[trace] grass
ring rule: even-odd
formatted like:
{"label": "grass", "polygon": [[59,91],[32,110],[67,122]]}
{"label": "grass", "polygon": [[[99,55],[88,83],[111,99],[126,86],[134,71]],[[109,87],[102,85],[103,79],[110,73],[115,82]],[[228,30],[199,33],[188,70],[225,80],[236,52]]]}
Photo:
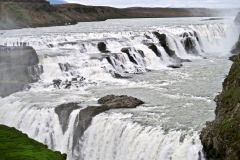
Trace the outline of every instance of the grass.
{"label": "grass", "polygon": [[27,135],[22,133],[14,128],[12,128],[2,125],[0,125],[0,160],[66,160],[66,155],[59,152],[55,152],[50,150],[44,145],[32,139],[28,138],[28,136]]}

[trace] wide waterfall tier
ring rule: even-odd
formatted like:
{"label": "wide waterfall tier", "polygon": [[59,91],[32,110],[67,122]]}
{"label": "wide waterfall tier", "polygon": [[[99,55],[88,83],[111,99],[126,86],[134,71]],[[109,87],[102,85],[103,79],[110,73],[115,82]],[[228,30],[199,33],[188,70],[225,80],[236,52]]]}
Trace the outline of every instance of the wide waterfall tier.
{"label": "wide waterfall tier", "polygon": [[[118,32],[113,29],[108,32],[103,31],[106,26],[101,30],[93,33],[81,33],[88,25],[69,27],[69,31],[65,32],[64,27],[56,27],[56,31],[50,28],[42,29],[27,29],[4,32],[1,36],[2,38],[0,43],[4,45],[15,46],[26,44],[34,47],[37,51],[41,63],[43,67],[44,72],[40,78],[45,85],[55,83],[59,88],[80,87],[86,84],[93,84],[102,82],[117,81],[113,78],[129,78],[136,74],[144,73],[149,71],[162,69],[168,67],[173,68],[177,68],[181,67],[183,63],[192,61],[190,59],[205,58],[212,55],[219,56],[223,53],[227,54],[235,42],[233,26],[221,22],[217,23],[204,23],[200,21],[196,24],[192,24],[172,25],[168,26],[164,25],[160,27],[154,26],[140,30],[139,28],[132,31],[122,31]],[[18,34],[18,37],[13,35]]]}
{"label": "wide waterfall tier", "polygon": [[[74,26],[35,28],[7,31],[0,31],[0,44],[8,46],[18,46],[27,45],[31,46],[36,50],[41,68],[40,80],[24,90],[0,99],[0,123],[15,127],[26,133],[31,137],[45,144],[50,148],[67,154],[69,160],[162,160],[203,160],[202,147],[199,140],[199,131],[204,125],[205,121],[213,119],[215,104],[212,100],[221,89],[221,83],[231,64],[226,58],[238,37],[235,33],[235,27],[227,20],[210,21],[204,18],[183,19],[150,19],[128,20],[110,20],[103,22],[80,23]],[[78,128],[81,110],[88,106],[97,105],[95,100],[107,94],[125,94],[139,98],[146,103],[137,108],[111,110],[95,116],[90,125],[80,137]],[[74,105],[62,111],[55,108],[63,104],[71,104],[73,101]]]}

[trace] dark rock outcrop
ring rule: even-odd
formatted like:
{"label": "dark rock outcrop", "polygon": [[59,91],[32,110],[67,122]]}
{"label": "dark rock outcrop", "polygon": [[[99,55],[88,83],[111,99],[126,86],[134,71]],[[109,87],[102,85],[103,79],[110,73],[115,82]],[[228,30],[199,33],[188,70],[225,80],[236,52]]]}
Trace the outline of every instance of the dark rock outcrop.
{"label": "dark rock outcrop", "polygon": [[18,91],[23,90],[26,85],[30,83],[35,82],[39,79],[39,75],[43,72],[43,68],[40,66],[38,66],[39,61],[38,56],[33,48],[29,47],[8,47],[0,46],[0,96],[4,97]]}
{"label": "dark rock outcrop", "polygon": [[166,34],[161,34],[157,32],[153,32],[153,33],[158,39],[161,45],[169,56],[170,57],[175,57],[173,58],[177,57],[175,53],[176,52],[171,49],[170,48],[168,43]]}
{"label": "dark rock outcrop", "polygon": [[[168,67],[173,68],[178,68],[182,67],[182,64],[181,63],[185,61],[183,60],[176,55],[175,51],[170,48],[169,43],[167,37],[167,35],[165,34],[161,34],[157,32],[153,32],[153,33],[158,39],[160,44],[164,49],[166,53],[167,53],[169,57],[171,57],[174,64],[168,66]],[[156,54],[157,52],[157,51],[159,52],[156,48],[156,45],[154,48],[154,45],[153,45],[148,48],[152,49]]]}
{"label": "dark rock outcrop", "polygon": [[75,110],[80,108],[82,107],[78,105],[80,104],[74,103],[70,103],[68,104],[63,104],[55,108],[55,112],[56,112],[59,118],[60,123],[63,131],[65,133],[67,129],[69,121],[70,115],[74,109]]}
{"label": "dark rock outcrop", "polygon": [[189,37],[185,38],[183,42],[185,50],[188,52],[186,53],[197,54],[196,45],[193,39],[191,38],[193,37]]}
{"label": "dark rock outcrop", "polygon": [[78,127],[78,134],[81,135],[82,135],[85,130],[87,129],[91,122],[93,117],[99,114],[109,110],[111,109],[128,108],[135,108],[140,105],[144,103],[144,102],[136,98],[123,95],[123,96],[108,95],[98,100],[98,103],[102,105],[98,106],[90,106],[85,108],[81,110],[79,114]]}
{"label": "dark rock outcrop", "polygon": [[206,127],[202,131],[200,136],[207,159],[218,160],[240,160],[240,78],[239,80],[240,74],[240,55],[236,56],[233,64],[227,77],[224,81],[223,85],[223,89],[220,95],[217,96],[215,100],[217,104],[217,107],[215,112],[216,116],[215,120],[212,122],[207,122]]}
{"label": "dark rock outcrop", "polygon": [[149,44],[148,48],[149,46],[149,50],[150,49],[155,53],[157,57],[162,57],[161,52],[160,52],[155,44]]}
{"label": "dark rock outcrop", "polygon": [[107,47],[105,43],[103,42],[99,42],[97,46],[99,51],[103,53],[108,53],[111,52],[107,50]]}
{"label": "dark rock outcrop", "polygon": [[168,67],[176,69],[176,68],[180,68],[184,65],[180,64],[170,64],[172,65],[168,65]]}
{"label": "dark rock outcrop", "polygon": [[[89,106],[84,108],[80,110],[78,117],[75,122],[75,129],[73,138],[74,140],[74,144],[78,140],[80,139],[84,132],[88,127],[91,123],[93,117],[99,114],[109,110],[111,109],[128,108],[135,108],[140,105],[144,103],[144,102],[136,98],[128,96],[123,95],[123,96],[108,95],[98,100],[99,105],[97,106]],[[71,103],[67,104],[64,104],[59,106],[55,108],[55,111],[59,117],[60,122],[62,126],[63,131],[65,132],[67,128],[69,119],[69,115],[70,115],[72,111],[77,109],[82,108],[78,103]]]}
{"label": "dark rock outcrop", "polygon": [[144,103],[144,102],[136,98],[127,96],[126,95],[118,96],[113,95],[109,95],[104,97],[103,97],[98,100],[98,103],[102,105],[103,106],[104,106],[109,109],[128,108],[135,108],[140,105]]}
{"label": "dark rock outcrop", "polygon": [[121,52],[126,53],[128,57],[131,62],[137,65],[138,64],[134,57],[130,54],[131,48],[123,48],[122,47]]}

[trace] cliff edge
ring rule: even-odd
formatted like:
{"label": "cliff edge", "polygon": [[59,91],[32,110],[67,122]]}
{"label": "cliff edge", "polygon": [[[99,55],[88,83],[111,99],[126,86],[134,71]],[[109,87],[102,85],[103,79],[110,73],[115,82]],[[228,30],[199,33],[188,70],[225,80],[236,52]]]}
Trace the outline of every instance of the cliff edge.
{"label": "cliff edge", "polygon": [[[207,126],[203,129],[201,133],[200,138],[202,142],[204,151],[207,159],[212,160],[240,160],[240,56],[240,52],[234,57],[234,62],[227,77],[226,78],[223,83],[223,89],[220,95],[217,96],[215,100],[217,105],[215,112],[216,116],[215,120],[212,122],[207,122]],[[238,19],[240,18],[240,13]]]}

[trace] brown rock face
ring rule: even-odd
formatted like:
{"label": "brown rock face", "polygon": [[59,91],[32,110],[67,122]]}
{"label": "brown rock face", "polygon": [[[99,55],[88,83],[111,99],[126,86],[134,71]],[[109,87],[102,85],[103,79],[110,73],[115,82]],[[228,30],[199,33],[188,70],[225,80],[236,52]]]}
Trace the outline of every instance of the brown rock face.
{"label": "brown rock face", "polygon": [[111,109],[124,108],[135,108],[140,105],[144,103],[144,102],[136,98],[127,96],[126,95],[118,96],[113,95],[109,95],[99,99],[98,102],[99,103],[103,105],[103,106],[107,106],[105,107]]}
{"label": "brown rock face", "polygon": [[[213,122],[208,122],[206,126],[202,131],[200,136],[206,156],[209,160],[240,160],[240,54],[239,56],[240,50],[240,38],[232,52],[234,55],[229,59],[234,62],[232,66],[228,75],[224,81],[223,85],[223,89],[220,95],[217,96],[215,100],[217,104],[217,107],[215,111],[216,117]],[[235,20],[235,23],[240,26],[240,12]]]}
{"label": "brown rock face", "polygon": [[240,57],[239,55],[235,57],[234,62],[228,75],[223,84],[223,89],[222,93],[218,96],[216,98],[217,107],[215,112],[216,114],[216,119],[212,122],[208,122],[206,127],[202,130],[200,138],[202,142],[205,153],[207,158],[211,160],[240,160],[240,78],[239,80],[240,74]]}
{"label": "brown rock face", "polygon": [[[89,106],[85,108],[80,110],[78,118],[76,120],[75,125],[76,127],[74,133],[74,141],[76,141],[80,138],[91,123],[92,119],[97,115],[111,109],[128,108],[135,108],[140,105],[144,103],[144,102],[136,98],[124,95],[120,96],[110,95],[106,95],[108,96],[103,97],[98,100],[99,106]],[[64,132],[66,131],[69,119],[69,117],[72,111],[81,108],[83,108],[76,103],[70,103],[68,104],[63,104],[54,109],[56,110],[55,111],[58,115],[62,128]]]}
{"label": "brown rock face", "polygon": [[[74,123],[75,129],[74,127],[73,144],[73,148],[76,148],[75,147],[82,136],[84,132],[89,126],[91,124],[92,120],[95,116],[111,109],[128,108],[135,108],[140,105],[144,103],[144,102],[136,98],[128,96],[123,95],[123,96],[108,95],[108,96],[103,97],[98,100],[99,106],[89,106],[80,110],[79,114]],[[56,112],[59,118],[60,123],[62,127],[63,132],[65,132],[68,126],[69,118],[71,112],[77,109],[82,108],[79,103],[70,103],[66,104],[63,104],[55,108],[55,112]]]}

